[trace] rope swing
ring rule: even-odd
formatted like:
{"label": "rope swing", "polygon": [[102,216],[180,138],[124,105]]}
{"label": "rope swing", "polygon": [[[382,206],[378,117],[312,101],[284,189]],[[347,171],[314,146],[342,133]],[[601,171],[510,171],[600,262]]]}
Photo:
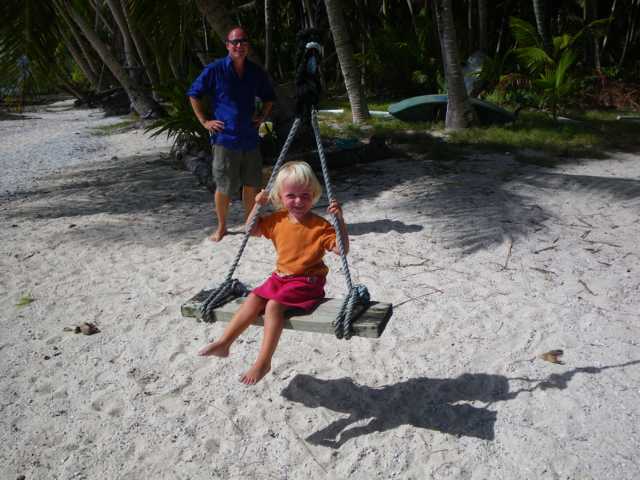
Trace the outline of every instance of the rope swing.
{"label": "rope swing", "polygon": [[[334,333],[338,339],[349,339],[355,335],[377,339],[382,334],[392,313],[392,304],[372,301],[365,285],[353,285],[345,249],[346,240],[335,215],[331,214],[330,221],[336,232],[336,240],[346,284],[346,294],[343,300],[327,298],[311,313],[301,315],[291,312],[286,328],[323,333]],[[309,122],[314,134],[324,182],[329,203],[335,200],[320,132],[317,109],[321,90],[319,71],[321,51],[319,30],[309,29],[298,34],[299,49],[297,59],[299,65],[296,72],[296,115],[264,191],[270,192],[295,137],[302,125]],[[257,205],[255,212],[250,219],[239,249],[222,283],[211,290],[203,290],[181,306],[183,316],[200,318],[210,322],[218,320],[229,321],[250,289],[233,276],[260,215],[263,205]],[[354,322],[357,318],[357,323],[354,329]]]}

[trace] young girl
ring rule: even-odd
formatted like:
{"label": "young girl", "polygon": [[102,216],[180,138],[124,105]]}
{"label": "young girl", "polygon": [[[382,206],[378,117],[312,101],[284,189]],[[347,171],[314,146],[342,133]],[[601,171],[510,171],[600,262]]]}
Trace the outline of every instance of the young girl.
{"label": "young girl", "polygon": [[[272,191],[268,195],[263,189],[256,197],[256,203],[247,220],[247,229],[259,205],[264,205],[270,200],[279,209],[275,213],[260,217],[250,235],[263,236],[273,241],[277,254],[276,269],[264,283],[252,291],[236,313],[220,338],[200,349],[198,355],[228,357],[231,344],[264,311],[264,332],[259,354],[253,366],[242,375],[240,381],[248,385],[254,385],[270,371],[272,357],[278,343],[285,321],[284,314],[287,309],[294,308],[305,311],[313,310],[324,296],[324,285],[328,269],[323,261],[325,250],[340,254],[336,241],[336,232],[327,220],[310,211],[321,196],[322,189],[310,166],[304,162],[288,162],[277,174]],[[348,236],[341,209],[337,202],[331,201],[327,211],[337,217],[344,244],[345,254],[348,250]]]}

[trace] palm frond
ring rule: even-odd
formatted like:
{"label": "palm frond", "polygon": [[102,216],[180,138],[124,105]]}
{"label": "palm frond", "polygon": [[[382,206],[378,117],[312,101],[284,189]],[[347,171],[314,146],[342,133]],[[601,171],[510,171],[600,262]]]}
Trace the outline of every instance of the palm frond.
{"label": "palm frond", "polygon": [[568,69],[572,66],[576,59],[576,56],[574,52],[570,50],[565,50],[562,54],[556,68],[556,88],[558,88],[565,80]]}
{"label": "palm frond", "polygon": [[554,64],[553,60],[541,47],[526,47],[514,49],[514,52],[519,62],[528,70],[534,73],[541,71],[545,65]]}
{"label": "palm frond", "polygon": [[515,39],[518,47],[522,48],[529,47],[542,47],[542,43],[535,27],[530,23],[522,19],[515,17],[510,17],[509,22],[511,32]]}

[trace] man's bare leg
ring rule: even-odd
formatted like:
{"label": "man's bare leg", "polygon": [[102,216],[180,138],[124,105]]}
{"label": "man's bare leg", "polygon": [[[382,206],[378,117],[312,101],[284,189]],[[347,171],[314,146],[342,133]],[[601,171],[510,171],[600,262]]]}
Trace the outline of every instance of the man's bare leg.
{"label": "man's bare leg", "polygon": [[215,208],[218,224],[216,231],[210,236],[211,241],[217,242],[221,240],[227,233],[226,224],[226,220],[230,202],[230,197],[223,193],[216,190],[214,200],[215,198]]}
{"label": "man's bare leg", "polygon": [[242,375],[240,381],[247,385],[254,385],[264,377],[271,370],[271,360],[279,341],[284,325],[284,318],[285,306],[270,299],[266,305],[264,319],[264,325],[263,338],[258,356],[251,368]]}
{"label": "man's bare leg", "polygon": [[249,214],[253,208],[255,202],[255,198],[259,190],[255,187],[244,185],[242,192],[242,199],[244,208],[245,216],[245,222]]}
{"label": "man's bare leg", "polygon": [[204,346],[198,351],[198,355],[205,356],[210,356],[227,357],[229,354],[229,349],[231,345],[256,319],[265,307],[266,300],[251,293],[235,314],[231,321],[227,325],[222,335],[219,339]]}

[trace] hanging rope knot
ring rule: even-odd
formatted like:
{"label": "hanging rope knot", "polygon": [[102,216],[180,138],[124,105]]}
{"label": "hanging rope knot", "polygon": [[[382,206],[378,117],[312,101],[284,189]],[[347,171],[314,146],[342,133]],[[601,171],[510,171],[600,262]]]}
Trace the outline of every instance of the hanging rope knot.
{"label": "hanging rope knot", "polygon": [[227,303],[231,299],[228,297],[238,298],[248,296],[249,290],[243,283],[236,279],[226,279],[221,285],[214,289],[212,291],[207,299],[203,303],[200,310],[204,321],[209,322],[215,321],[213,320],[212,315],[213,310]]}
{"label": "hanging rope knot", "polygon": [[370,301],[370,295],[366,286],[362,284],[357,284],[352,287],[355,292],[356,302],[363,305],[369,305]]}
{"label": "hanging rope knot", "polygon": [[234,296],[238,298],[247,296],[250,292],[249,288],[240,281],[236,279],[232,280],[231,290]]}
{"label": "hanging rope knot", "polygon": [[345,299],[334,323],[335,327],[335,334],[337,338],[349,340],[353,334],[353,322],[354,318],[353,313],[353,309],[356,304],[361,305],[365,307],[369,305],[370,301],[370,295],[366,287],[362,284],[352,285]]}
{"label": "hanging rope knot", "polygon": [[321,34],[319,30],[311,28],[302,31],[297,34],[298,53],[297,54],[297,65],[295,80],[295,85],[296,111],[297,115],[307,119],[312,108],[318,105],[322,89],[320,78],[320,64],[322,55]]}

